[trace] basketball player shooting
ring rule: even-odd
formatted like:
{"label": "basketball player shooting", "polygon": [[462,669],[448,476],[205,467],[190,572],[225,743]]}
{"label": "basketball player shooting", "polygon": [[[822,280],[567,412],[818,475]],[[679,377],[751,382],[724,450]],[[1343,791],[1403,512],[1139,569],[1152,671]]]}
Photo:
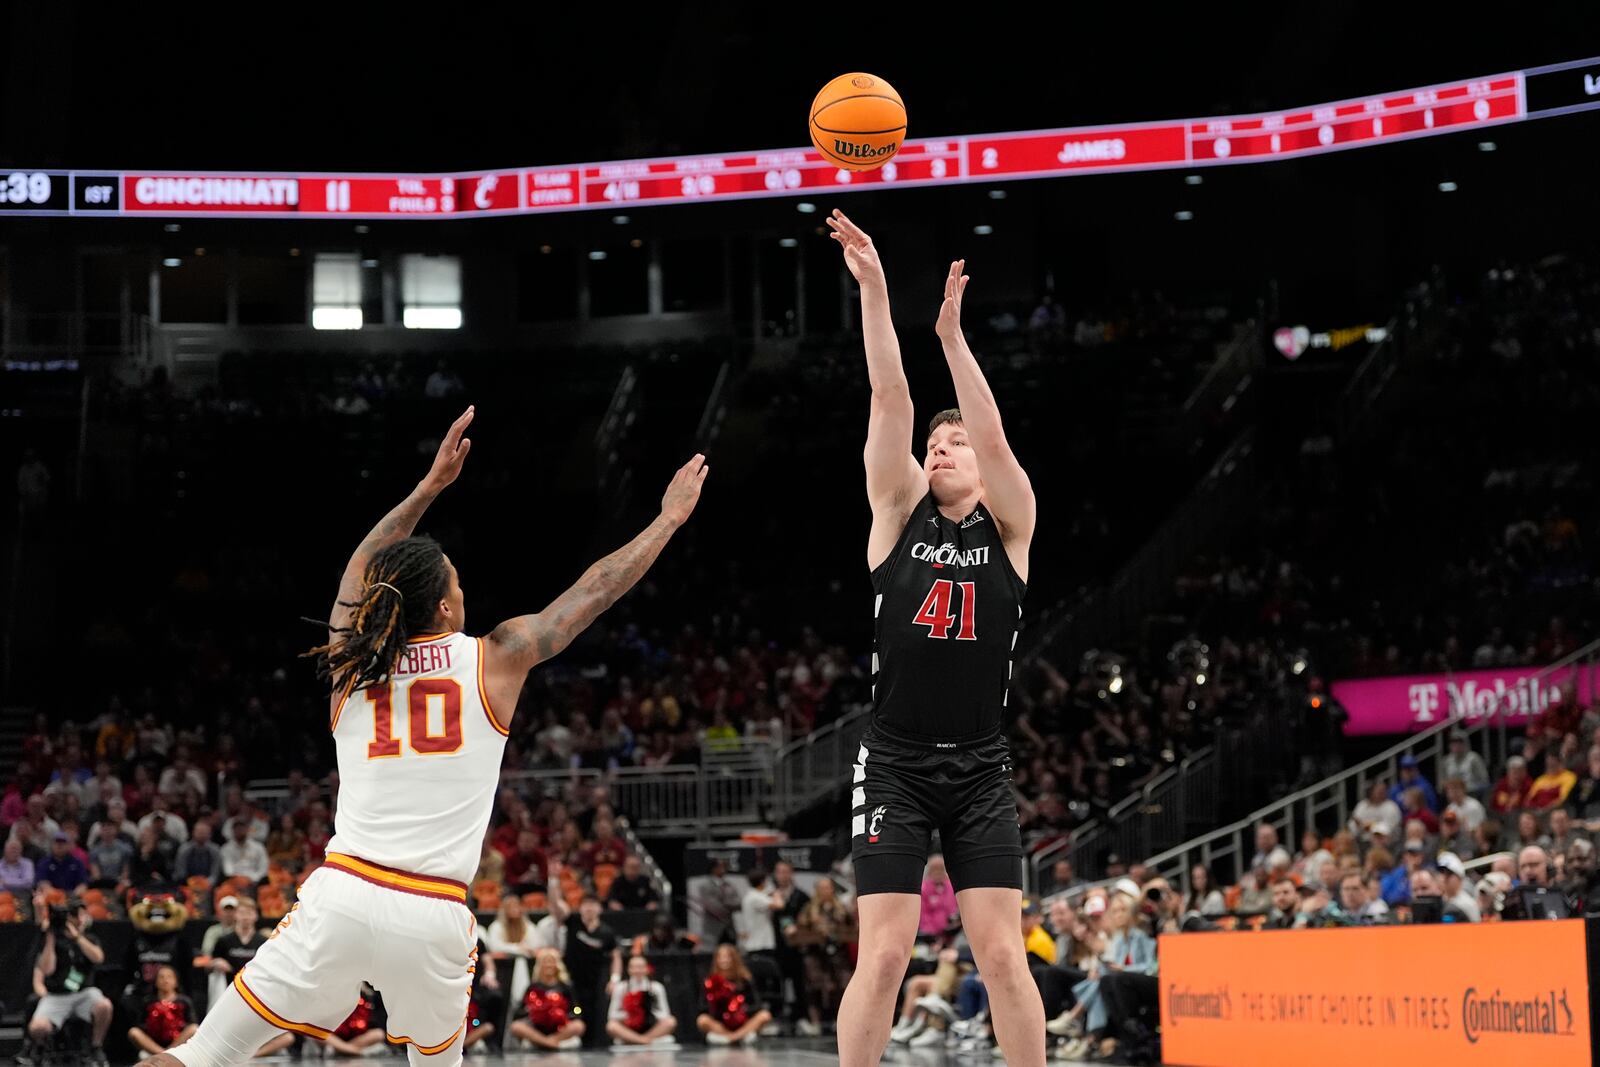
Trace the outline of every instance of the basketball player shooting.
{"label": "basketball player shooting", "polygon": [[189,1042],[144,1060],[142,1067],[222,1067],[246,1061],[281,1030],[324,1040],[350,1013],[365,979],[381,992],[388,1012],[390,1041],[405,1044],[412,1067],[459,1066],[477,953],[474,915],[468,906],[466,883],[475,870],[498,784],[498,773],[515,704],[529,669],[557,654],[642,577],[695,507],[709,468],[698,454],[675,473],[662,500],[660,514],[632,542],[596,563],[540,614],[512,618],[482,638],[466,636],[464,594],[458,571],[434,540],[411,535],[428,506],[457,478],[471,446],[465,434],[475,412],[470,406],[450,428],[425,479],[365,537],[346,566],[330,618],[328,644],[312,651],[331,686],[329,709],[341,786],[326,862],[303,885],[296,907],[234,981]]}
{"label": "basketball player shooting", "polygon": [[839,1010],[838,1039],[842,1067],[876,1065],[887,1043],[894,1003],[919,926],[921,880],[933,830],[937,829],[967,938],[988,991],[996,1039],[1008,1064],[1044,1065],[1044,1007],[1027,967],[1020,927],[1022,851],[1007,739],[1002,726],[1037,506],[1029,479],[1008,445],[996,402],[960,328],[961,303],[968,281],[962,260],[951,264],[936,325],[960,406],[933,417],[920,464],[911,452],[915,414],[892,320],[884,270],[871,238],[837,209],[827,221],[860,288],[865,349],[872,394],[864,459],[872,520],[866,555],[875,594],[874,714],[852,774],[852,852],[860,910],[860,958]]}

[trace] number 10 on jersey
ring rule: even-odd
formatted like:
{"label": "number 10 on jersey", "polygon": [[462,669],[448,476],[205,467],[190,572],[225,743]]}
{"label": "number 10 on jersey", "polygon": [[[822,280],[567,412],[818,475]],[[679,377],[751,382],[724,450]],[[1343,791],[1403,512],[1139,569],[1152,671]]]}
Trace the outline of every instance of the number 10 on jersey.
{"label": "number 10 on jersey", "polygon": [[912,621],[916,624],[928,626],[930,639],[948,639],[950,629],[958,622],[951,609],[955,586],[960,586],[960,627],[954,638],[958,640],[975,640],[975,582],[953,582],[947,579],[938,579],[934,583],[920,609]]}

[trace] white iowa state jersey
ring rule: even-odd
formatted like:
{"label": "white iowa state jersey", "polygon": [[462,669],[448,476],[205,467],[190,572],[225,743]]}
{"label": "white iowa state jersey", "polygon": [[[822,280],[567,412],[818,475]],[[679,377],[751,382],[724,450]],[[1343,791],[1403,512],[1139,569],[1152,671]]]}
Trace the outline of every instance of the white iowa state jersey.
{"label": "white iowa state jersey", "polygon": [[334,835],[327,849],[408,872],[468,883],[476,871],[496,792],[507,731],[493,715],[483,684],[483,640],[459,632],[411,639],[388,682],[348,694],[331,720],[340,779]]}

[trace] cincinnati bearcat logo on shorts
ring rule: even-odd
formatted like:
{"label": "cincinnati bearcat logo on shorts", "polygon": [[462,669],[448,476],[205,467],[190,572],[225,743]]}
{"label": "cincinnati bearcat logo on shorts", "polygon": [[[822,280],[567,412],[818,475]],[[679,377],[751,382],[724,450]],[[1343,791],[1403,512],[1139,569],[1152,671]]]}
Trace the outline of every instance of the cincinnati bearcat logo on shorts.
{"label": "cincinnati bearcat logo on shorts", "polygon": [[887,806],[880,806],[873,810],[868,829],[869,843],[877,842],[885,815],[887,810]]}

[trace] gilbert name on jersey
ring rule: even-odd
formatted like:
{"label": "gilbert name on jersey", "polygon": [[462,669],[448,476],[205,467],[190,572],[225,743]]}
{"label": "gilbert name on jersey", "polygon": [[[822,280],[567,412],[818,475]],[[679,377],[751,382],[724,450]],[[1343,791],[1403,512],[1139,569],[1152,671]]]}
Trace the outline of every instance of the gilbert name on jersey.
{"label": "gilbert name on jersey", "polygon": [[457,632],[412,638],[386,682],[348,693],[331,718],[340,778],[335,834],[327,849],[402,871],[467,883],[478,866],[484,830],[491,815],[507,732],[490,705],[483,682],[483,639]]}

